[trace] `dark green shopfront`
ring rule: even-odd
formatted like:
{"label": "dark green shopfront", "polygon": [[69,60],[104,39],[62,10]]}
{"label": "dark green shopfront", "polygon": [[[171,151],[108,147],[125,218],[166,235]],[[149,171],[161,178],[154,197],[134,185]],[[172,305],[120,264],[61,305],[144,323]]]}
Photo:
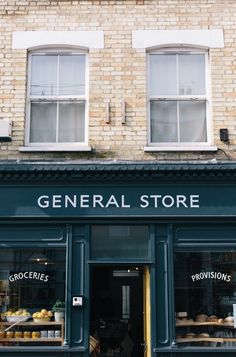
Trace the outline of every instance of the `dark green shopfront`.
{"label": "dark green shopfront", "polygon": [[6,357],[20,356],[69,357],[90,356],[95,357],[153,357],[232,356],[236,354],[236,162],[171,163],[99,162],[68,163],[58,162],[0,162],[0,308],[1,312],[0,343],[0,355]]}

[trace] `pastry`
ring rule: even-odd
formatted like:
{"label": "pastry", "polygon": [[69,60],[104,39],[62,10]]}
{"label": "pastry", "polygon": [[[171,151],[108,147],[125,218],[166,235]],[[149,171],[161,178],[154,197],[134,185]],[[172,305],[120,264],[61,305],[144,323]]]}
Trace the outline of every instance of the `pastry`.
{"label": "pastry", "polygon": [[207,321],[210,322],[218,322],[218,320],[217,316],[213,315],[212,315],[208,317]]}
{"label": "pastry", "polygon": [[197,314],[195,321],[198,322],[206,322],[208,320],[208,316],[204,314],[199,314],[198,316]]}
{"label": "pastry", "polygon": [[189,338],[189,339],[197,337],[196,336],[196,334],[191,332],[187,333],[185,336],[185,338]]}
{"label": "pastry", "polygon": [[211,336],[207,333],[200,333],[200,334],[196,336],[199,338],[208,338]]}
{"label": "pastry", "polygon": [[234,321],[234,317],[232,316],[227,316],[224,320],[225,322],[229,322],[233,323]]}

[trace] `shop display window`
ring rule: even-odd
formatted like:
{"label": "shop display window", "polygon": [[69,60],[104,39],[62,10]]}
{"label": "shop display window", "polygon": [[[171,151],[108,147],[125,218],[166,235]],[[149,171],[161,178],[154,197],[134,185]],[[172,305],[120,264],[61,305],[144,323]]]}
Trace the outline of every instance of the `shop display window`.
{"label": "shop display window", "polygon": [[[65,249],[57,248],[4,248],[0,250],[0,309],[1,313],[0,330],[0,346],[17,346],[21,345],[25,346],[40,345],[62,345],[63,342],[65,311]],[[61,314],[58,318],[59,309]]]}
{"label": "shop display window", "polygon": [[176,342],[181,346],[198,346],[221,347],[227,347],[236,346],[236,251],[212,252],[206,250],[201,252],[177,252],[174,257],[175,300],[176,324]]}

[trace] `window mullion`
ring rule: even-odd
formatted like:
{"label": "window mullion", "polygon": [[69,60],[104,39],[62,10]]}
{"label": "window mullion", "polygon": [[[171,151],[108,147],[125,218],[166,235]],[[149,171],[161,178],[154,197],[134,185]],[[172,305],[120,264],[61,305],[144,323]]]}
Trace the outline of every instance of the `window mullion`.
{"label": "window mullion", "polygon": [[59,68],[60,62],[59,63],[60,55],[58,55],[57,58],[57,85],[56,94],[58,98],[59,94],[59,78],[60,70]]}
{"label": "window mullion", "polygon": [[[179,96],[179,54],[176,54],[176,82],[177,99]],[[178,98],[176,102],[177,120],[177,141],[180,142],[180,126],[179,109],[179,102]]]}
{"label": "window mullion", "polygon": [[[58,144],[59,130],[59,101],[57,99],[57,105],[56,122],[56,141]],[[60,63],[60,55],[58,55],[57,58],[57,87],[56,94],[58,99],[59,96],[59,83],[60,67],[59,69]]]}
{"label": "window mullion", "polygon": [[56,143],[58,143],[59,129],[59,103],[57,100],[56,105],[57,105],[56,118]]}
{"label": "window mullion", "polygon": [[180,141],[180,122],[179,107],[180,103],[177,99],[176,103],[177,103],[176,107],[177,113],[177,139],[179,143]]}

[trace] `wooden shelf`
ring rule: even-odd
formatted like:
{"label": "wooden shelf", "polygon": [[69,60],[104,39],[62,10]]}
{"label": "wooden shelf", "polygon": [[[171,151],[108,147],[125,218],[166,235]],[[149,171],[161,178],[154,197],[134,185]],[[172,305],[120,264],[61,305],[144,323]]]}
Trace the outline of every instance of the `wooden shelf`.
{"label": "wooden shelf", "polygon": [[[61,333],[61,337],[60,338],[56,337],[52,338],[40,338],[42,337],[34,338],[23,338],[25,337],[17,338],[13,338],[15,337],[9,338],[5,337],[0,339],[0,343],[32,343],[59,343],[63,346],[64,336],[64,322],[48,321],[37,322],[31,321],[26,321],[24,322],[20,322],[12,327],[14,328],[21,327],[21,331],[23,326],[24,327],[30,331],[32,331],[32,328],[37,327],[37,328],[41,326],[43,327],[47,330],[48,327],[60,327],[58,330],[60,329]],[[11,327],[12,323],[6,321],[2,322],[1,320],[0,325],[1,328],[7,330],[7,327]]]}
{"label": "wooden shelf", "polygon": [[221,343],[226,342],[236,342],[236,338],[218,338],[211,337],[207,338],[181,338],[176,340],[177,343],[186,343],[203,342],[217,342]]}
{"label": "wooden shelf", "polygon": [[[25,321],[26,322],[21,322],[14,326],[61,326],[65,323],[64,322],[48,321],[43,322]],[[6,321],[2,322],[1,320],[0,325],[1,326],[9,326],[14,324]]]}
{"label": "wooden shelf", "polygon": [[41,342],[57,342],[61,343],[62,342],[62,338],[2,338],[1,337],[0,342],[20,342],[24,343]]}
{"label": "wooden shelf", "polygon": [[176,323],[176,327],[180,327],[197,326],[212,326],[229,327],[234,327],[234,323],[226,322],[194,322],[189,322],[185,321],[187,322]]}

